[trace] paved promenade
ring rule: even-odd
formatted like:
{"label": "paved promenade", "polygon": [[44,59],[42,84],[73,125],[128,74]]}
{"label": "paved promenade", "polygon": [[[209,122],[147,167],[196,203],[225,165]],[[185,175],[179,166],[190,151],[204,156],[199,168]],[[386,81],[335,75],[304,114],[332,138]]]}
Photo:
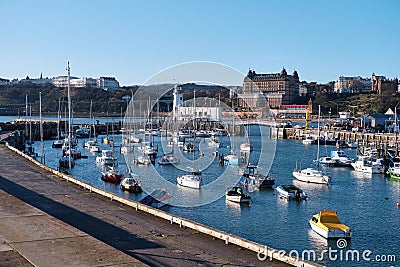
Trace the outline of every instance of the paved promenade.
{"label": "paved promenade", "polygon": [[221,240],[216,240],[211,237],[160,219],[97,195],[65,181],[31,163],[8,149],[5,145],[0,145],[0,225],[0,266],[158,266],[287,266],[287,264],[275,260],[262,262],[257,259],[256,253],[233,245],[227,245]]}

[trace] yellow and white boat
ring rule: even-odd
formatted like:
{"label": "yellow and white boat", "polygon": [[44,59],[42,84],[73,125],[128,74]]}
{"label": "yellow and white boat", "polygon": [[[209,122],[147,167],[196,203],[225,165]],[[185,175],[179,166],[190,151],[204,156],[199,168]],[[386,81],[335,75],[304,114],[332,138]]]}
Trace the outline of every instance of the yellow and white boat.
{"label": "yellow and white boat", "polygon": [[336,212],[331,210],[324,210],[317,214],[313,215],[309,221],[311,227],[315,232],[328,239],[333,238],[351,238],[352,234],[350,227],[349,227],[344,224],[342,224],[338,217]]}

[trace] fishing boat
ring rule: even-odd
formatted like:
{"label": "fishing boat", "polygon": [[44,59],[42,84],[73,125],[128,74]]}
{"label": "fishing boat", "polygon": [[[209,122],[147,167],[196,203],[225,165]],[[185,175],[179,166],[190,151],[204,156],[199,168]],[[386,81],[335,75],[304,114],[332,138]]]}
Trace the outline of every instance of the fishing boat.
{"label": "fishing boat", "polygon": [[354,169],[355,171],[364,173],[377,174],[382,174],[385,172],[385,168],[381,161],[375,160],[369,156],[365,156],[359,155],[356,161],[351,163],[351,165]]}
{"label": "fishing boat", "polygon": [[169,154],[165,155],[158,160],[158,164],[161,165],[170,165],[179,163],[179,158],[176,157],[172,154]]}
{"label": "fishing boat", "polygon": [[129,173],[129,177],[125,177],[121,182],[121,186],[120,184],[122,190],[134,193],[140,193],[142,192],[141,183],[139,179],[139,176],[135,174]]}
{"label": "fishing boat", "polygon": [[172,194],[167,191],[164,189],[158,189],[160,190],[155,190],[148,195],[147,195],[143,198],[140,201],[140,203],[156,208],[160,208],[164,206],[169,204],[169,200],[172,198]]}
{"label": "fishing boat", "polygon": [[233,187],[229,189],[226,192],[225,197],[226,195],[226,200],[233,202],[240,203],[249,203],[251,199],[251,197],[250,196],[243,193],[243,189],[240,187]]}
{"label": "fishing boat", "polygon": [[96,162],[97,164],[106,165],[114,165],[116,161],[116,158],[114,157],[114,153],[112,150],[106,149],[101,151],[101,156],[97,156],[96,158]]}
{"label": "fishing boat", "polygon": [[336,212],[331,210],[324,210],[317,214],[314,215],[310,218],[309,223],[311,227],[315,232],[328,239],[340,238],[344,238],[348,239],[352,237],[352,232],[350,228],[346,225],[341,223]]}
{"label": "fishing boat", "polygon": [[394,161],[393,166],[392,166],[388,168],[387,174],[389,174],[391,179],[400,180],[400,162],[395,162]]}
{"label": "fishing boat", "polygon": [[293,176],[298,180],[303,182],[321,184],[329,184],[330,177],[322,172],[319,168],[320,165],[318,163],[319,156],[320,142],[320,123],[319,119],[320,115],[320,107],[319,105],[318,120],[318,128],[317,149],[317,168],[307,168],[305,169],[297,168],[297,163],[295,169],[292,173]]}
{"label": "fishing boat", "polygon": [[343,150],[334,150],[330,152],[330,157],[337,162],[337,166],[350,167],[353,160],[349,157],[347,156]]}
{"label": "fishing boat", "polygon": [[244,186],[250,188],[254,190],[268,188],[272,188],[272,187],[275,183],[275,179],[271,177],[269,177],[258,172],[258,166],[252,164],[248,164],[242,173],[239,182]]}
{"label": "fishing boat", "polygon": [[178,185],[185,187],[191,188],[198,189],[200,188],[201,178],[197,175],[192,174],[189,174],[185,175],[177,177],[177,181]]}
{"label": "fishing boat", "polygon": [[116,166],[106,166],[107,169],[103,171],[102,170],[102,174],[101,178],[103,181],[115,183],[120,183],[121,179],[123,178],[123,174],[120,171]]}
{"label": "fishing boat", "polygon": [[279,196],[285,198],[289,200],[295,200],[299,201],[300,200],[305,200],[307,199],[307,195],[303,190],[298,187],[294,185],[280,185],[276,187],[276,191]]}

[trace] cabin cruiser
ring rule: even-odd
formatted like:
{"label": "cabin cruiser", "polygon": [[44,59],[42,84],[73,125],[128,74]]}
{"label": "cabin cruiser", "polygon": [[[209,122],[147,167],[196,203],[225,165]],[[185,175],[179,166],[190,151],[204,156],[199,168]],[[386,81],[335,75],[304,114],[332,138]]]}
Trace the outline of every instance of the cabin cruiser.
{"label": "cabin cruiser", "polygon": [[246,166],[246,167],[242,173],[239,182],[243,185],[250,188],[255,189],[271,188],[275,183],[275,179],[272,178],[262,174],[258,172],[258,166],[250,164]]}
{"label": "cabin cruiser", "polygon": [[251,197],[250,196],[243,193],[243,189],[240,187],[233,187],[229,189],[228,189],[225,195],[226,196],[226,200],[233,202],[240,203],[249,203],[251,199]]}
{"label": "cabin cruiser", "polygon": [[385,168],[383,164],[382,164],[380,160],[374,160],[374,158],[368,156],[364,156],[358,155],[356,161],[351,163],[351,166],[358,172],[374,174],[382,174],[385,172]]}
{"label": "cabin cruiser", "polygon": [[141,184],[139,180],[139,176],[135,174],[129,174],[129,177],[124,178],[121,182],[121,186],[120,184],[122,190],[125,191],[125,190],[134,193],[141,193],[142,191]]}
{"label": "cabin cruiser", "polygon": [[179,163],[179,159],[173,155],[172,154],[169,154],[165,155],[158,160],[158,164],[163,165],[170,165]]}
{"label": "cabin cruiser", "polygon": [[331,158],[332,157],[324,156],[326,157],[321,157],[317,160],[313,160],[314,164],[318,165],[327,166],[334,166],[336,165],[336,161]]}
{"label": "cabin cruiser", "polygon": [[336,212],[331,210],[324,210],[317,214],[313,215],[309,221],[311,227],[315,232],[328,239],[335,238],[351,238],[352,234],[350,227],[346,225],[341,223]]}
{"label": "cabin cruiser", "polygon": [[287,199],[288,200],[295,200],[299,201],[300,200],[304,200],[307,198],[307,194],[301,189],[298,187],[294,185],[278,185],[280,186],[276,187],[276,191],[279,196]]}
{"label": "cabin cruiser", "polygon": [[141,155],[137,157],[133,160],[134,165],[135,164],[140,165],[150,165],[151,163],[151,162],[147,156],[145,155]]}
{"label": "cabin cruiser", "polygon": [[351,166],[351,164],[353,161],[352,159],[347,156],[343,150],[335,150],[330,152],[330,157],[337,162],[337,166]]}
{"label": "cabin cruiser", "polygon": [[197,175],[192,174],[188,174],[186,175],[185,175],[177,177],[177,183],[182,186],[191,188],[198,189],[200,188],[201,178]]}
{"label": "cabin cruiser", "polygon": [[116,161],[116,159],[112,150],[109,150],[105,149],[107,150],[102,150],[101,153],[102,153],[101,156],[97,156],[96,158],[96,162],[97,164],[108,165],[114,165]]}

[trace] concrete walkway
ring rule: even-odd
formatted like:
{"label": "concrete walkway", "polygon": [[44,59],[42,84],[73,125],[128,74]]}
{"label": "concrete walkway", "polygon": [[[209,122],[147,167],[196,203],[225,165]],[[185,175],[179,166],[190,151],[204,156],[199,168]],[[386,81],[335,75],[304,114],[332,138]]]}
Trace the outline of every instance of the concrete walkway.
{"label": "concrete walkway", "polygon": [[223,242],[189,229],[181,228],[177,225],[152,216],[97,195],[65,181],[54,175],[45,171],[9,150],[4,145],[0,145],[0,225],[0,266],[149,266],[287,266],[287,264],[277,261],[258,261],[256,253],[231,245],[227,245]]}

